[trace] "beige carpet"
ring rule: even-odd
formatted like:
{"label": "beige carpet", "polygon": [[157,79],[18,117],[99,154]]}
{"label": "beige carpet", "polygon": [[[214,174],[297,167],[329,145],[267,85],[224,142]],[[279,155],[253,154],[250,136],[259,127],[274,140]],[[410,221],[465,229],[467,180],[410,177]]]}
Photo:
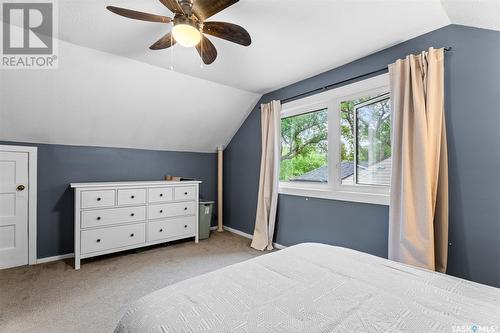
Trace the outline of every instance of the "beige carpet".
{"label": "beige carpet", "polygon": [[225,232],[212,234],[210,239],[202,241],[197,245],[192,242],[185,242],[95,258],[82,261],[81,271],[74,271],[70,260],[4,270],[0,271],[0,332],[112,332],[116,324],[126,309],[128,304],[146,294],[179,281],[206,273],[262,254],[249,247],[250,240]]}

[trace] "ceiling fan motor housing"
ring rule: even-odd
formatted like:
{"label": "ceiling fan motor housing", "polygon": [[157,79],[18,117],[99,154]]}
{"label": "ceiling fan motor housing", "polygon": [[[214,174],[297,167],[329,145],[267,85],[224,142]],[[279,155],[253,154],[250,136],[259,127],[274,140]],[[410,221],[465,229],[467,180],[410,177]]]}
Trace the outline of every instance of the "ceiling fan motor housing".
{"label": "ceiling fan motor housing", "polygon": [[192,14],[193,0],[178,0],[178,2],[182,9],[185,14],[189,16]]}

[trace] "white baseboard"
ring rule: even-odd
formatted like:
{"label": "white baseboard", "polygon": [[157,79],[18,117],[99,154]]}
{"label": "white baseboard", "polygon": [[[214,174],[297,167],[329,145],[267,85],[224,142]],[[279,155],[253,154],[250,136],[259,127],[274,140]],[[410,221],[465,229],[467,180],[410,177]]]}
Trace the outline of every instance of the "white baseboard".
{"label": "white baseboard", "polygon": [[246,238],[248,239],[252,239],[252,235],[249,234],[236,229],[230,227],[224,226],[224,230],[226,230],[230,232]]}
{"label": "white baseboard", "polygon": [[281,250],[286,248],[288,247],[277,243],[273,243],[273,246],[277,249]]}
{"label": "white baseboard", "polygon": [[[230,232],[241,236],[250,239],[252,239],[253,236],[249,234],[236,229],[230,227],[224,226],[224,229]],[[277,243],[273,243],[273,246],[277,249],[281,250],[286,248],[286,246]]]}
{"label": "white baseboard", "polygon": [[68,254],[60,255],[56,256],[48,257],[37,259],[36,264],[39,264],[51,262],[55,261],[62,260],[70,258],[74,258],[74,253],[70,253]]}
{"label": "white baseboard", "polygon": [[[68,254],[60,255],[56,256],[41,258],[36,260],[36,264],[40,264],[45,263],[72,258],[74,258],[74,253],[70,253]],[[238,235],[244,237],[248,239],[252,239],[252,235],[230,227],[224,226],[224,230]],[[273,243],[273,246],[277,249],[283,249],[287,247],[277,243]],[[216,230],[219,228],[216,226],[212,226],[214,227],[210,227],[210,230]]]}

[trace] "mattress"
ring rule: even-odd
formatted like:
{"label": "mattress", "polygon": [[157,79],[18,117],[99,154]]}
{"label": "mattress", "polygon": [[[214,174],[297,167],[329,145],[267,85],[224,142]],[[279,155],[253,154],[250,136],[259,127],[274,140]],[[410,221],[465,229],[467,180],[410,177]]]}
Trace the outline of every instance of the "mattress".
{"label": "mattress", "polygon": [[309,243],[298,245],[265,255],[172,285],[152,293],[132,304],[116,327],[116,333],[135,332],[374,332],[500,332],[500,289],[471,282],[443,274],[408,266],[349,249],[320,244]]}

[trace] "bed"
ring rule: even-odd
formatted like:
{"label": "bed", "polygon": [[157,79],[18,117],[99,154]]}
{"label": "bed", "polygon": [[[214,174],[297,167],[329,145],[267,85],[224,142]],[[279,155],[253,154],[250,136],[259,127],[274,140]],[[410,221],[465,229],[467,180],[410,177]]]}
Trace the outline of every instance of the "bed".
{"label": "bed", "polygon": [[500,332],[500,289],[483,285],[446,275],[408,266],[349,249],[314,243],[306,243],[268,254],[172,285],[152,293],[132,304],[116,327],[116,333],[135,332],[390,332],[406,331],[411,332]]}

